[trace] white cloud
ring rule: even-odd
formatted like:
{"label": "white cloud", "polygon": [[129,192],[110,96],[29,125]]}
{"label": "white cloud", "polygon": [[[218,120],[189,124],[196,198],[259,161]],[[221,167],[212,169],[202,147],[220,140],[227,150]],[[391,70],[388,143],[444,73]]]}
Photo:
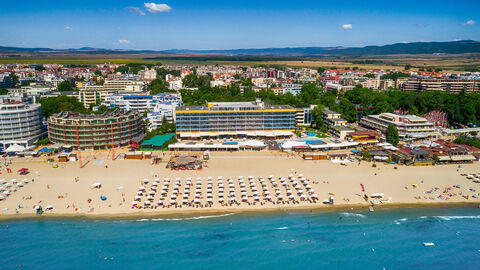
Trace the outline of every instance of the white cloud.
{"label": "white cloud", "polygon": [[145,8],[151,13],[166,12],[172,11],[171,10],[172,8],[166,4],[157,4],[152,2],[150,3],[144,3]]}
{"label": "white cloud", "polygon": [[71,30],[74,29],[70,26],[65,26],[64,29],[67,30]]}
{"label": "white cloud", "polygon": [[342,27],[342,29],[348,30],[353,28],[353,25],[351,24],[343,24]]}
{"label": "white cloud", "polygon": [[135,13],[139,15],[143,15],[142,16],[146,15],[146,13],[137,7],[127,7],[127,8],[130,12]]}
{"label": "white cloud", "polygon": [[129,40],[123,39],[119,39],[118,42],[120,44],[128,44],[131,42]]}
{"label": "white cloud", "polygon": [[469,20],[465,23],[463,24],[466,25],[475,25],[476,23],[477,22],[473,20]]}

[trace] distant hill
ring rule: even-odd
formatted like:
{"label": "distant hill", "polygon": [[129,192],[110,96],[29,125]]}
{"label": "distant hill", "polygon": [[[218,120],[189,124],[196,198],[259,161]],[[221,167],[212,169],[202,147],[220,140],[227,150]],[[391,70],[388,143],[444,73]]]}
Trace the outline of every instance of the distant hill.
{"label": "distant hill", "polygon": [[245,49],[215,50],[186,50],[176,49],[159,51],[151,50],[128,50],[108,49],[85,47],[77,49],[62,49],[40,48],[0,47],[0,53],[15,53],[72,54],[174,54],[201,54],[224,55],[267,56],[321,56],[325,55],[338,56],[353,56],[376,55],[407,54],[451,54],[480,53],[480,42],[471,40],[461,40],[463,41],[439,42],[427,42],[399,43],[388,45],[379,46],[353,47],[303,47],[281,48]]}
{"label": "distant hill", "polygon": [[401,54],[433,54],[438,53],[449,54],[480,53],[480,42],[471,40],[462,40],[464,41],[441,42],[426,42],[404,43],[399,43],[381,46],[369,46],[358,48],[332,47],[307,47],[285,48],[244,49],[226,50],[167,50],[166,52],[177,54],[220,54],[243,55],[270,55],[274,56],[287,55],[307,56],[324,55],[347,56],[376,55]]}

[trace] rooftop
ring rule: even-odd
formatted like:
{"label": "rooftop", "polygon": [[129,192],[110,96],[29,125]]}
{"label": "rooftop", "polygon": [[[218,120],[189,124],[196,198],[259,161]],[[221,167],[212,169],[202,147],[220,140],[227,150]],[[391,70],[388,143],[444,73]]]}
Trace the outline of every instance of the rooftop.
{"label": "rooftop", "polygon": [[138,114],[138,112],[132,111],[128,111],[118,110],[119,109],[112,111],[108,111],[101,114],[84,114],[75,112],[63,111],[51,117],[66,119],[97,119],[108,118],[124,116],[130,115],[134,115]]}

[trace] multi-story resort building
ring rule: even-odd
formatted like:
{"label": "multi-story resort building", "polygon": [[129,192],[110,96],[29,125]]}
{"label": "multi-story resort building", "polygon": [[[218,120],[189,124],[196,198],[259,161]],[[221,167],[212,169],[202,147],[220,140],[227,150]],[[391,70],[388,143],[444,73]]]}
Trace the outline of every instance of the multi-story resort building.
{"label": "multi-story resort building", "polygon": [[175,108],[183,105],[180,95],[175,93],[162,93],[155,95],[128,95],[118,94],[106,96],[102,104],[110,108],[117,107],[122,110],[129,111],[137,111],[141,113],[148,112],[146,118],[150,121],[148,126],[149,130],[158,128],[161,125],[164,117],[169,123],[173,122]]}
{"label": "multi-story resort building", "polygon": [[78,91],[78,95],[77,99],[83,104],[85,108],[89,108],[91,105],[95,105],[102,101],[106,96],[110,95],[115,93],[115,91],[109,90],[95,90],[91,89],[89,90],[82,90]]}
{"label": "multi-story resort building", "polygon": [[14,144],[17,144],[24,147],[30,147],[40,138],[46,135],[42,122],[41,105],[39,104],[30,104],[19,101],[2,99],[0,102],[0,146],[5,149]]}
{"label": "multi-story resort building", "polygon": [[454,93],[458,93],[463,89],[467,92],[480,92],[480,80],[472,80],[450,79],[409,79],[409,80],[402,82],[399,88],[404,91],[415,91],[419,92],[428,90],[437,91],[445,91]]}
{"label": "multi-story resort building", "polygon": [[61,112],[48,118],[48,136],[52,142],[65,145],[70,145],[75,148],[86,149],[102,149],[127,145],[132,139],[143,134],[144,130],[144,126],[141,113],[133,111],[126,111],[116,110],[111,112],[107,112],[103,114],[84,114],[68,112]]}
{"label": "multi-story resort building", "polygon": [[297,109],[287,105],[269,106],[266,105],[259,99],[253,102],[229,102],[207,103],[206,106],[190,107],[178,107],[175,113],[177,129],[177,133],[194,133],[203,132],[205,137],[219,135],[229,136],[246,136],[248,132],[263,131],[270,132],[267,134],[275,137],[290,134],[294,131],[295,127]]}
{"label": "multi-story resort building", "polygon": [[114,107],[127,111],[131,110],[141,112],[149,111],[156,112],[157,105],[161,104],[166,105],[171,105],[174,107],[183,105],[180,95],[175,93],[160,93],[162,94],[150,95],[137,95],[117,94],[105,96],[104,100],[101,104],[111,108]]}
{"label": "multi-story resort building", "polygon": [[141,92],[145,90],[146,85],[144,81],[134,80],[126,80],[115,79],[111,80],[106,80],[103,85],[85,85],[84,88],[86,90],[99,90],[123,92]]}
{"label": "multi-story resort building", "polygon": [[325,107],[323,111],[322,119],[323,119],[325,125],[333,136],[333,137],[343,139],[350,133],[354,132],[354,130],[348,127],[347,126],[347,122],[345,119],[341,118],[341,114],[331,110],[329,108]]}
{"label": "multi-story resort building", "polygon": [[435,124],[422,117],[417,116],[413,115],[399,115],[391,113],[383,113],[379,115],[371,115],[365,116],[361,119],[359,123],[363,126],[373,129],[378,130],[385,132],[390,123],[398,129],[399,137],[406,138],[417,138],[434,137],[438,135],[435,128]]}

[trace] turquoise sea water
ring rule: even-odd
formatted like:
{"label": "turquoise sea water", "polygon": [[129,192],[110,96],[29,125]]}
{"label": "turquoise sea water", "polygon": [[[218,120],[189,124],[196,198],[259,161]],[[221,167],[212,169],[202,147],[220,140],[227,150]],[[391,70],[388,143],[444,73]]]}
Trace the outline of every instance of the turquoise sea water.
{"label": "turquoise sea water", "polygon": [[[446,209],[412,209],[378,210],[374,212],[302,212],[296,211],[256,214],[239,214],[208,217],[131,220],[98,220],[64,219],[22,220],[0,222],[0,269],[463,269],[480,269],[480,208],[450,208]],[[435,242],[435,247],[423,247],[422,242]]]}

